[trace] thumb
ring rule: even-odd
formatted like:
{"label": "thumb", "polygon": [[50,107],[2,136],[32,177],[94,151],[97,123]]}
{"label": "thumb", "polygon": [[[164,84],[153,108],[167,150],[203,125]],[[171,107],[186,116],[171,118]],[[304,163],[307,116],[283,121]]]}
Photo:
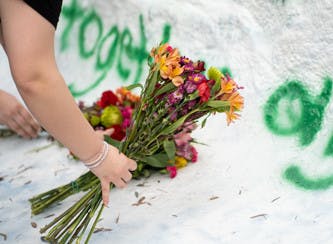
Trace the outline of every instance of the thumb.
{"label": "thumb", "polygon": [[95,131],[100,139],[104,140],[104,136],[106,135],[111,136],[113,134],[114,130],[115,129],[111,128],[104,131],[102,130],[97,130]]}
{"label": "thumb", "polygon": [[106,135],[111,136],[114,132],[114,128],[110,128],[104,131],[104,135]]}
{"label": "thumb", "polygon": [[110,191],[110,184],[107,180],[103,179],[101,179],[101,184],[102,194],[102,198],[104,206],[108,207]]}

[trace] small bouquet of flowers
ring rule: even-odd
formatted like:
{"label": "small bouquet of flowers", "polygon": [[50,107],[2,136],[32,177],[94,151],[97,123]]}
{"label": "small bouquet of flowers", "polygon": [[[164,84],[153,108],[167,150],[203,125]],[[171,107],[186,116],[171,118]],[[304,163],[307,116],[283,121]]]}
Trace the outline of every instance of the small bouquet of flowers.
{"label": "small bouquet of flowers", "polygon": [[[197,161],[197,152],[191,144],[192,140],[191,133],[196,127],[199,119],[203,117],[202,128],[210,114],[221,113],[226,113],[228,124],[239,117],[238,111],[242,110],[244,101],[239,92],[240,87],[236,83],[228,74],[223,74],[216,68],[212,67],[207,71],[208,78],[203,73],[205,69],[205,63],[200,61],[194,62],[188,58],[180,55],[178,49],[172,47],[167,44],[162,44],[152,50],[148,61],[149,67],[149,73],[144,86],[139,84],[117,90],[116,94],[105,92],[99,102],[87,108],[82,104],[80,106],[86,117],[95,128],[115,128],[115,134],[104,138],[107,142],[115,146],[126,155],[139,163],[133,177],[148,176],[152,171],[169,172],[170,177],[175,177],[178,168],[184,167],[188,161]],[[31,199],[33,214],[37,214],[54,202],[62,200],[72,194],[74,188],[88,192],[80,200],[46,226],[41,229],[41,233],[48,232],[44,239],[50,242],[63,243],[80,242],[89,226],[91,226],[85,242],[88,242],[101,215],[103,208],[99,179],[89,172],[69,184],[39,195]],[[129,90],[138,87],[142,88],[140,97],[133,95]]]}

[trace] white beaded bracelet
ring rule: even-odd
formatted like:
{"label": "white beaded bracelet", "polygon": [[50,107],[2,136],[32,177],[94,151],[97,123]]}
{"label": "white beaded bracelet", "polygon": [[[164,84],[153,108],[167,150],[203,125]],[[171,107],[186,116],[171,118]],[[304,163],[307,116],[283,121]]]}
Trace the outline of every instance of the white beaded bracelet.
{"label": "white beaded bracelet", "polygon": [[103,148],[101,152],[97,157],[96,159],[90,162],[84,164],[90,169],[92,169],[97,167],[103,162],[106,157],[108,153],[110,148],[109,145],[109,144],[104,141],[103,142]]}

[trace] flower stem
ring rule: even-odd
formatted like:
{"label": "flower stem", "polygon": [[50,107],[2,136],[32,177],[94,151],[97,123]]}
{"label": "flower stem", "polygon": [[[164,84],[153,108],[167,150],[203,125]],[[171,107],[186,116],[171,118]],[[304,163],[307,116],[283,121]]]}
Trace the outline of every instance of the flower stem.
{"label": "flower stem", "polygon": [[104,208],[104,205],[102,204],[99,211],[97,216],[89,233],[87,238],[85,242],[85,244],[88,244],[89,241],[93,232],[100,217]]}
{"label": "flower stem", "polygon": [[[71,207],[47,225],[40,230],[40,233],[44,233],[47,230],[52,226],[57,223],[58,223],[53,229],[64,222],[69,218],[71,218],[72,215],[80,209],[81,209],[84,204],[85,203],[86,203],[95,192],[97,188],[98,187],[96,187],[92,189],[87,193],[77,202]],[[50,233],[52,231],[51,229]]]}

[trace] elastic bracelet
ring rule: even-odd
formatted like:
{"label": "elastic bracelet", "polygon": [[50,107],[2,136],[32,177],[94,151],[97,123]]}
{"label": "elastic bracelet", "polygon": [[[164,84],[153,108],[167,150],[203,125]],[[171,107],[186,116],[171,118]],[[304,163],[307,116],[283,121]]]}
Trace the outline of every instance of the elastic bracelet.
{"label": "elastic bracelet", "polygon": [[106,149],[107,145],[108,144],[103,141],[103,145],[102,150],[98,152],[98,154],[93,157],[95,158],[91,160],[87,160],[85,164],[86,166],[87,164],[87,166],[96,164],[96,162],[100,161],[100,160],[104,153]]}
{"label": "elastic bracelet", "polygon": [[103,162],[106,157],[108,153],[110,148],[108,143],[104,142],[103,143],[103,149],[101,153],[93,162],[88,162],[90,163],[84,164],[90,169],[92,169],[97,167]]}
{"label": "elastic bracelet", "polygon": [[106,146],[103,140],[103,145],[101,150],[96,154],[94,155],[90,158],[86,160],[84,160],[85,164],[88,165],[94,164],[99,159],[103,153],[103,150],[104,152]]}
{"label": "elastic bracelet", "polygon": [[103,146],[101,151],[96,155],[95,154],[95,159],[91,160],[87,160],[85,163],[86,166],[89,167],[94,165],[98,162],[99,162],[101,158],[102,158],[105,153],[105,152],[107,149],[107,142],[106,144],[103,140]]}
{"label": "elastic bracelet", "polygon": [[100,159],[104,153],[106,149],[107,144],[106,146],[105,142],[103,142],[103,146],[101,151],[97,154],[97,157],[95,154],[95,159],[91,160],[87,160],[85,164],[88,165],[93,165],[100,160]]}

